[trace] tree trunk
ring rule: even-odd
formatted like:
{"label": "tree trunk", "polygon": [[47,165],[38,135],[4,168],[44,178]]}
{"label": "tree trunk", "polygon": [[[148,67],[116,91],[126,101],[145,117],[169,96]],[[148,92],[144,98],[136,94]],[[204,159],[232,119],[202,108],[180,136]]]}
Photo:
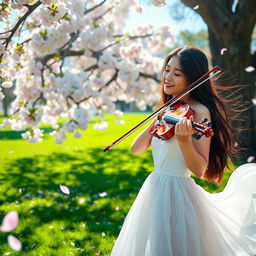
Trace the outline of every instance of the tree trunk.
{"label": "tree trunk", "polygon": [[2,88],[3,94],[4,92],[5,97],[2,101],[3,110],[4,112],[4,116],[7,117],[9,116],[9,111],[10,105],[15,98],[15,96],[13,92],[14,91],[14,87],[10,87],[12,88]]}
{"label": "tree trunk", "polygon": [[[255,96],[255,70],[252,72],[246,72],[245,68],[249,66],[256,67],[256,53],[250,53],[250,47],[251,39],[256,20],[256,6],[253,0],[240,0],[236,8],[235,12],[231,12],[233,1],[229,0],[198,0],[199,8],[198,13],[204,20],[208,26],[208,33],[211,53],[212,55],[212,64],[220,66],[232,81],[233,84],[241,84],[244,88],[241,92],[243,101],[245,105],[240,107],[245,107],[246,103],[250,103],[250,108],[241,115],[246,118],[247,130],[242,131],[240,135],[242,143],[241,147],[246,147],[243,156],[243,161],[250,155],[256,155],[256,110],[252,103],[252,100]],[[193,8],[195,4],[193,0],[180,0],[187,6]],[[244,127],[244,123],[241,121],[237,121],[234,125],[238,128]],[[221,48],[227,48],[223,55],[221,55]]]}
{"label": "tree trunk", "polygon": [[[244,35],[242,40],[237,36],[233,35],[232,37],[223,34],[223,42],[218,41],[212,31],[208,27],[209,39],[210,47],[212,55],[212,65],[218,65],[223,68],[226,76],[232,78],[232,83],[239,84],[243,85],[244,89],[240,92],[242,97],[242,104],[244,101],[244,105],[241,106],[241,109],[246,106],[250,106],[248,110],[242,113],[242,117],[245,121],[238,121],[234,123],[235,127],[241,130],[244,126],[248,128],[246,130],[242,130],[240,134],[241,138],[241,147],[245,148],[244,153],[244,161],[248,155],[255,155],[256,151],[256,108],[252,105],[252,100],[255,96],[255,72],[246,72],[245,69],[248,66],[256,66],[255,59],[252,58],[250,52],[250,45],[246,51],[242,51],[237,48],[239,46],[240,49],[246,47],[246,42],[250,42],[250,35],[246,40]],[[222,56],[220,52],[224,44],[229,49]],[[226,79],[230,82],[230,80]]]}

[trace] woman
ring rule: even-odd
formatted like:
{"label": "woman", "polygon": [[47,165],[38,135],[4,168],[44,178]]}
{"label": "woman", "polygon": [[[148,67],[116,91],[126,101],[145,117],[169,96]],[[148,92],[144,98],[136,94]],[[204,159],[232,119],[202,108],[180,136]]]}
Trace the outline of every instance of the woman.
{"label": "woman", "polygon": [[[111,256],[199,256],[256,255],[256,164],[247,164],[239,166],[232,174],[225,189],[221,193],[210,194],[202,188],[190,177],[192,173],[198,177],[220,185],[222,180],[224,169],[227,165],[228,158],[234,155],[235,151],[231,126],[231,110],[222,98],[218,94],[212,81],[208,81],[181,99],[196,112],[189,119],[184,118],[175,125],[175,136],[168,140],[160,140],[148,132],[157,123],[156,119],[141,133],[136,137],[131,147],[132,154],[144,153],[151,145],[155,166],[154,170],[146,179],[125,220],[119,235],[111,252]],[[203,52],[193,47],[185,47],[176,49],[168,55],[163,65],[161,86],[162,94],[161,105],[176,95],[208,71],[208,61]],[[212,122],[212,126],[214,133],[213,137],[202,137],[199,141],[190,136],[195,132],[191,124],[191,120],[198,122],[205,117]]]}

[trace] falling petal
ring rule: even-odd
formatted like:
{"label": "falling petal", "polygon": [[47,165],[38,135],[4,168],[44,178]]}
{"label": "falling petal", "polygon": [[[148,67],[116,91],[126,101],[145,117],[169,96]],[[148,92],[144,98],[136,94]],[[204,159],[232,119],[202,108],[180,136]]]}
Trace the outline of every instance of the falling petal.
{"label": "falling petal", "polygon": [[63,185],[60,185],[60,190],[65,194],[70,194],[70,191],[68,187]]}
{"label": "falling petal", "polygon": [[249,163],[251,162],[256,158],[254,156],[249,156],[247,159],[248,164]]}
{"label": "falling petal", "polygon": [[253,104],[256,105],[256,98],[253,98],[252,101]]}
{"label": "falling petal", "polygon": [[194,10],[198,10],[199,9],[199,5],[197,5],[193,7]]}
{"label": "falling petal", "polygon": [[16,228],[19,219],[18,214],[16,211],[10,211],[8,214],[7,213],[3,219],[2,225],[0,229],[3,232],[9,232]]}
{"label": "falling petal", "polygon": [[22,247],[22,245],[20,241],[14,236],[13,235],[9,235],[7,239],[8,241],[9,246],[14,250],[16,251],[20,251]]}
{"label": "falling petal", "polygon": [[245,71],[248,72],[252,72],[256,69],[252,66],[249,66],[245,68]]}
{"label": "falling petal", "polygon": [[103,231],[101,234],[104,238],[106,235]]}
{"label": "falling petal", "polygon": [[234,144],[234,147],[237,147],[238,145],[238,143],[236,141]]}
{"label": "falling petal", "polygon": [[106,192],[103,192],[99,194],[100,197],[104,197],[108,195],[107,194]]}
{"label": "falling petal", "polygon": [[222,56],[226,50],[227,52],[227,48],[222,48],[220,52],[221,54]]}

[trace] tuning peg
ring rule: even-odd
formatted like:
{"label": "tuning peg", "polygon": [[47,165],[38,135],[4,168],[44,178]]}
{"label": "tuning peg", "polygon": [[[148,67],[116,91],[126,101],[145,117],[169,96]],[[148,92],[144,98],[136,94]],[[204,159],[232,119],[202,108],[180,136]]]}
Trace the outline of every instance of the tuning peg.
{"label": "tuning peg", "polygon": [[207,125],[209,127],[213,126],[212,125],[212,122],[207,122],[206,126]]}
{"label": "tuning peg", "polygon": [[201,123],[205,123],[208,119],[207,118],[203,118],[201,122]]}
{"label": "tuning peg", "polygon": [[202,135],[198,134],[200,133],[195,133],[191,135],[194,136],[192,137],[198,140],[200,139]]}

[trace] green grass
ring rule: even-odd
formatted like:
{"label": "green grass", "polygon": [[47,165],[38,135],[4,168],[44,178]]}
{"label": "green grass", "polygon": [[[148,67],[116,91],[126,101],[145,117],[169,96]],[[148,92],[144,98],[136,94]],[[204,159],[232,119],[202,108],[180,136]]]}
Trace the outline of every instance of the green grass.
{"label": "green grass", "polygon": [[[21,252],[15,252],[6,243],[8,233],[0,233],[0,255],[35,255],[39,256],[94,255],[109,255],[122,224],[141,186],[148,175],[154,169],[150,150],[141,155],[132,155],[129,150],[130,144],[139,131],[130,136],[108,152],[105,153],[101,150],[147,116],[140,114],[127,114],[124,116],[125,126],[115,125],[115,119],[111,114],[108,118],[110,125],[106,132],[102,132],[92,129],[94,121],[90,123],[88,130],[84,131],[82,139],[74,139],[70,133],[68,139],[61,145],[55,144],[49,133],[51,129],[44,127],[45,133],[44,142],[37,144],[31,144],[21,139],[21,132],[7,131],[0,130],[1,147],[0,162],[0,221],[9,210],[18,210],[20,220],[16,229],[11,233],[21,240],[23,247]],[[226,172],[223,184],[218,187],[212,184],[198,179],[194,177],[196,182],[209,192],[217,192],[222,191],[230,174]],[[59,188],[60,184],[68,186],[71,192],[70,196],[63,194]],[[106,198],[98,195],[103,192],[107,192]]]}

